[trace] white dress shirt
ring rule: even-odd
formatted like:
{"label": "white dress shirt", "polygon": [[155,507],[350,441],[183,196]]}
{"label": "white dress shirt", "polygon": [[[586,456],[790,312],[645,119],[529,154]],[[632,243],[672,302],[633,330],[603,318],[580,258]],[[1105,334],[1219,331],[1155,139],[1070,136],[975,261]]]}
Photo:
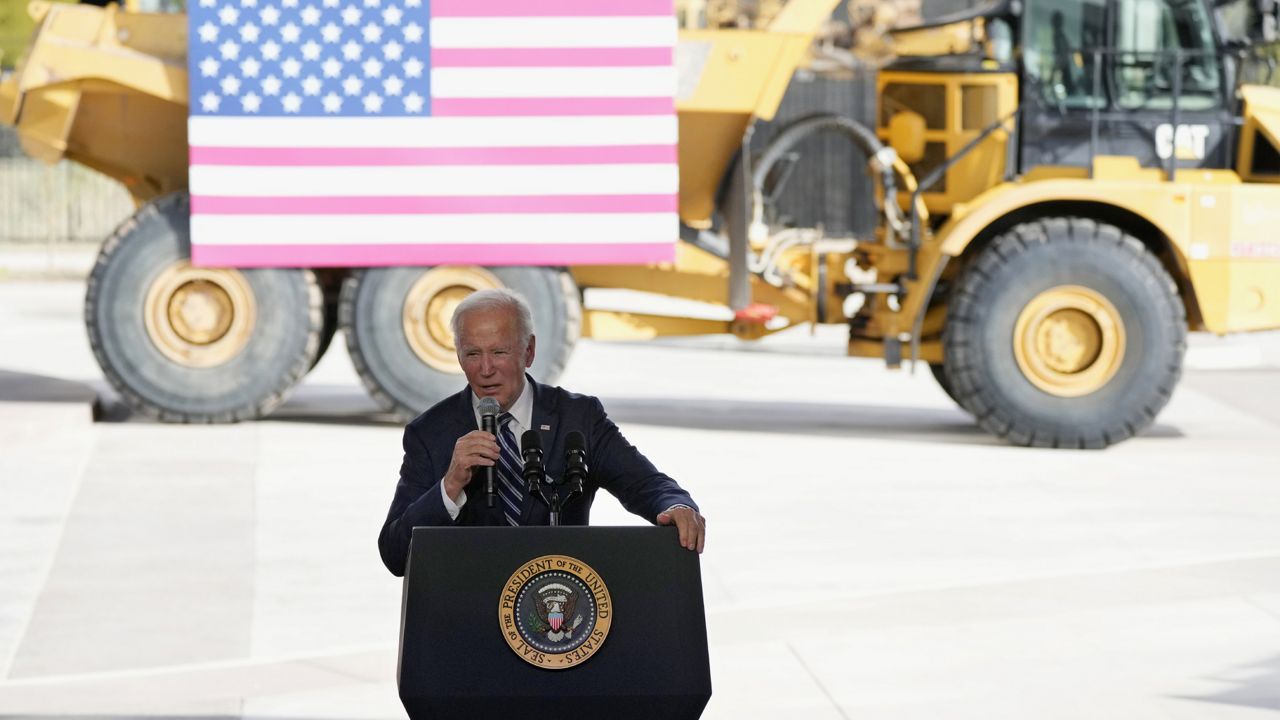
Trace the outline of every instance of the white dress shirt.
{"label": "white dress shirt", "polygon": [[[508,411],[512,416],[510,427],[516,442],[516,450],[518,454],[522,452],[521,441],[523,435],[532,425],[533,395],[531,384],[526,381],[522,392]],[[444,505],[452,520],[456,520],[467,499],[465,492],[460,494],[458,502],[454,502],[448,495],[443,482],[441,482],[441,492]],[[477,428],[481,426],[481,415],[479,409],[480,398],[472,392],[473,411],[475,415]]]}

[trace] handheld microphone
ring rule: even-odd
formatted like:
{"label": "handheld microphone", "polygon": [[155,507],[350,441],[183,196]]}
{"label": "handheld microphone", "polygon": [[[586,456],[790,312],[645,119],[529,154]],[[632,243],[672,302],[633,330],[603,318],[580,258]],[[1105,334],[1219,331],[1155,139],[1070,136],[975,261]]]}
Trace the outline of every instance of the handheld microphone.
{"label": "handheld microphone", "polygon": [[532,493],[537,486],[545,480],[545,471],[543,463],[544,454],[539,433],[535,430],[527,430],[521,437],[521,452],[524,462],[522,474],[526,484],[527,492]]}
{"label": "handheld microphone", "polygon": [[566,438],[566,470],[564,478],[569,487],[571,493],[578,493],[582,492],[584,481],[588,474],[587,460],[584,435],[579,431],[571,431]]}
{"label": "handheld microphone", "polygon": [[[481,429],[495,436],[497,435],[496,418],[500,411],[500,406],[497,400],[491,397],[485,397],[480,400],[478,407],[481,417]],[[487,499],[487,505],[491,508],[495,506],[496,496],[494,486],[495,466],[484,466],[481,471],[484,481],[484,489]]]}

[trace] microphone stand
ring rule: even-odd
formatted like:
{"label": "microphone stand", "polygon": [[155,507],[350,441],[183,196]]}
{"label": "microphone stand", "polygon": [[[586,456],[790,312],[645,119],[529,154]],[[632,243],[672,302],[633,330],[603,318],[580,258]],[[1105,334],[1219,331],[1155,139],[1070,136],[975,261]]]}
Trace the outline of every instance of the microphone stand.
{"label": "microphone stand", "polygon": [[[586,460],[585,445],[581,433],[575,432],[571,433],[567,443],[568,447],[566,451],[566,470],[564,476],[556,482],[557,490],[554,496],[553,516],[558,516],[560,509],[575,497],[583,493],[583,482],[589,472]],[[559,492],[560,486],[568,486],[562,499]]]}
{"label": "microphone stand", "polygon": [[538,498],[549,507],[549,526],[560,526],[564,506],[575,497],[583,493],[583,481],[588,473],[584,444],[580,432],[575,442],[571,435],[570,446],[566,453],[566,471],[563,477],[552,480],[547,477],[543,463],[544,457],[539,436],[532,430],[523,434],[521,442],[524,465],[522,473],[528,494]]}
{"label": "microphone stand", "polygon": [[522,471],[527,494],[538,498],[545,504],[551,507],[550,520],[550,526],[559,526],[558,497],[554,492],[550,501],[546,496],[542,486],[548,483],[543,462],[544,455],[542,450],[540,438],[535,430],[529,430],[522,437],[521,442],[524,465]]}
{"label": "microphone stand", "polygon": [[[581,489],[573,490],[572,485],[562,497],[560,490],[566,483],[565,479],[551,480],[544,478],[541,486],[529,485],[529,492],[549,507],[549,526],[559,526],[563,508],[568,502],[581,493]],[[550,495],[548,498],[547,492],[544,488],[550,488]]]}

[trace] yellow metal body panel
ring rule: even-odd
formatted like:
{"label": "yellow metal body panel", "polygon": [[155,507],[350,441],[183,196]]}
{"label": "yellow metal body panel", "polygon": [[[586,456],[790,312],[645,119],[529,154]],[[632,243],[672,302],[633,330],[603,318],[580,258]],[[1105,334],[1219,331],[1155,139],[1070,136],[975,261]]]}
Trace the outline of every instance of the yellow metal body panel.
{"label": "yellow metal body panel", "polygon": [[116,6],[101,8],[82,5],[33,3],[32,14],[40,22],[27,57],[15,73],[0,88],[0,117],[16,126],[24,152],[50,163],[67,157],[121,180],[137,202],[187,186],[186,121],[187,117],[186,16],[118,13]]}
{"label": "yellow metal body panel", "polygon": [[766,30],[684,30],[679,34],[681,89],[676,105],[679,119],[680,215],[683,222],[694,227],[707,228],[715,208],[716,193],[750,123],[755,119],[772,120],[794,73],[806,57],[814,37],[838,4],[838,0],[793,0],[785,5]]}
{"label": "yellow metal body panel", "polygon": [[188,180],[187,135],[187,105],[168,102],[144,93],[131,92],[123,93],[116,87],[101,92],[86,90],[81,97],[80,106],[70,138],[67,157],[118,179],[138,202],[186,188]]}
{"label": "yellow metal body panel", "polygon": [[1003,184],[956,208],[948,222],[941,227],[934,238],[943,254],[956,257],[988,226],[1011,213],[1046,202],[1080,202],[1084,216],[1089,206],[1120,209],[1150,222],[1171,246],[1176,264],[1171,273],[1188,279],[1206,329],[1218,333],[1280,327],[1280,238],[1273,229],[1280,226],[1280,190],[1272,186],[1242,183],[1237,173],[1226,170],[1180,170],[1173,184],[1154,177],[1149,169],[1139,168],[1133,158],[1100,158],[1093,168],[1093,179],[1063,177]]}
{"label": "yellow metal body panel", "polygon": [[1237,167],[1242,177],[1251,182],[1280,183],[1280,168],[1254,168],[1255,152],[1264,144],[1269,144],[1273,151],[1280,150],[1280,88],[1264,86],[1245,86],[1240,89],[1243,100],[1242,125],[1237,161]]}
{"label": "yellow metal body panel", "polygon": [[984,36],[984,19],[978,18],[973,20],[932,27],[891,31],[892,48],[897,56],[927,56],[960,55],[969,53],[979,49]]}
{"label": "yellow metal body panel", "polygon": [[1192,201],[1190,275],[1199,299],[1206,327],[1220,333],[1280,327],[1280,236],[1275,231],[1280,225],[1280,188],[1268,185],[1247,184],[1215,187],[1195,187]]}
{"label": "yellow metal body panel", "polygon": [[113,18],[116,28],[116,37],[120,44],[136,52],[169,61],[185,68],[187,57],[187,24],[185,15],[178,14],[128,13],[116,13]]}
{"label": "yellow metal body panel", "polygon": [[679,138],[678,153],[679,177],[679,211],[681,220],[692,227],[708,228],[716,205],[716,195],[729,163],[740,148],[743,135],[750,121],[750,114],[737,113],[683,112],[678,115]]}
{"label": "yellow metal body panel", "polygon": [[[847,345],[847,355],[853,357],[884,358],[884,345],[882,341],[862,338],[850,339]],[[920,343],[917,360],[931,364],[940,364],[944,362],[944,352],[941,342],[937,340],[931,340]]]}
{"label": "yellow metal body panel", "polygon": [[47,87],[26,97],[22,109],[19,142],[25,153],[44,162],[55,163],[65,155],[67,147],[66,141],[75,117],[80,98],[79,90],[67,87]]}
{"label": "yellow metal body panel", "polygon": [[[1017,77],[1011,73],[962,74],[911,72],[886,70],[878,74],[877,85],[880,106],[877,123],[877,133],[883,142],[890,143],[889,121],[897,108],[885,101],[887,86],[912,86],[924,89],[937,88],[940,105],[934,112],[921,112],[921,108],[905,108],[934,119],[924,132],[926,159],[911,166],[918,182],[941,160],[955,156],[992,123],[1011,114],[1017,105]],[[947,171],[941,183],[921,194],[929,213],[947,215],[956,203],[968,201],[1001,182],[1005,175],[1009,133],[998,129]],[[942,151],[929,157],[931,147]],[[902,201],[904,209],[910,198],[904,197]]]}
{"label": "yellow metal body panel", "polygon": [[788,36],[761,31],[717,30],[690,30],[679,33],[679,41],[685,50],[696,49],[701,62],[682,67],[681,72],[694,74],[680,78],[685,93],[676,101],[678,112],[753,113],[759,104],[765,89],[770,83],[772,74],[783,69],[776,65]]}
{"label": "yellow metal body panel", "polygon": [[769,32],[784,34],[802,34],[811,35],[829,19],[834,11],[840,4],[839,0],[789,0],[782,8],[768,26]]}
{"label": "yellow metal body panel", "polygon": [[777,54],[776,65],[768,75],[768,80],[762,90],[758,101],[752,113],[760,119],[768,121],[774,118],[789,85],[795,70],[803,62],[809,51],[813,39],[812,35],[784,35]]}
{"label": "yellow metal body panel", "polygon": [[1087,179],[1090,175],[1090,168],[1075,166],[1049,166],[1045,165],[1033,168],[1021,176],[1020,181],[1025,183],[1053,179]]}
{"label": "yellow metal body panel", "polygon": [[1206,324],[1211,330],[1221,333],[1280,328],[1280,260],[1227,259],[1227,260],[1192,261],[1192,275],[1197,287],[1212,288],[1219,299],[1217,303],[1205,303]]}
{"label": "yellow metal body panel", "polygon": [[749,124],[756,118],[769,120],[774,117],[796,68],[802,63],[818,29],[837,3],[831,0],[793,1],[777,16],[767,31],[733,30],[686,30],[679,32],[680,93],[676,103],[679,125],[680,217],[692,227],[707,227],[714,210],[716,193]]}
{"label": "yellow metal body panel", "polygon": [[803,61],[816,33],[827,19],[836,3],[831,0],[795,0],[787,5],[767,30],[682,30],[679,34],[680,93],[676,103],[678,112],[745,113],[766,120],[772,119],[795,70]]}
{"label": "yellow metal body panel", "polygon": [[[568,269],[579,287],[587,288],[594,287],[630,289],[695,300],[724,306],[728,306],[728,266],[723,260],[692,245],[682,243],[677,246],[676,262],[639,266],[573,266]],[[779,315],[794,323],[812,320],[814,304],[810,293],[796,288],[778,288],[765,282],[757,276],[752,276],[752,297],[755,302],[770,305],[778,309]]]}
{"label": "yellow metal body panel", "polygon": [[601,310],[583,310],[582,336],[600,340],[611,340],[628,341],[652,339],[657,337],[717,334],[726,334],[732,332],[732,321],[723,321]]}
{"label": "yellow metal body panel", "polygon": [[16,117],[19,107],[20,99],[16,82],[12,77],[0,83],[0,122],[12,126],[16,121]]}

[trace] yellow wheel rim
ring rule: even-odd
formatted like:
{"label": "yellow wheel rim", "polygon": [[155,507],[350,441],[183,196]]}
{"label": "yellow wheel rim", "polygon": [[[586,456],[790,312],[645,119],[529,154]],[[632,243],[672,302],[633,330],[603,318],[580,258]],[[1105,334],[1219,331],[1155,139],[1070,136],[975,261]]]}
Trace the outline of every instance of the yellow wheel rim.
{"label": "yellow wheel rim", "polygon": [[1044,291],[1031,300],[1021,312],[1015,326],[1013,342],[1016,360],[1025,377],[1040,390],[1059,397],[1080,397],[1097,391],[1113,378],[1124,360],[1126,338],[1124,324],[1114,305],[1097,291],[1082,286],[1066,285]]}
{"label": "yellow wheel rim", "polygon": [[478,290],[502,287],[501,281],[491,273],[479,267],[440,267],[427,270],[412,286],[406,296],[402,316],[404,333],[412,350],[425,364],[439,371],[460,374],[451,322],[454,310],[465,297]]}
{"label": "yellow wheel rim", "polygon": [[151,284],[144,303],[144,321],[148,336],[157,349],[169,359],[186,367],[205,368],[223,364],[239,354],[249,342],[256,320],[256,304],[252,290],[243,275],[237,270],[194,268],[186,260],[175,263],[162,271]]}

